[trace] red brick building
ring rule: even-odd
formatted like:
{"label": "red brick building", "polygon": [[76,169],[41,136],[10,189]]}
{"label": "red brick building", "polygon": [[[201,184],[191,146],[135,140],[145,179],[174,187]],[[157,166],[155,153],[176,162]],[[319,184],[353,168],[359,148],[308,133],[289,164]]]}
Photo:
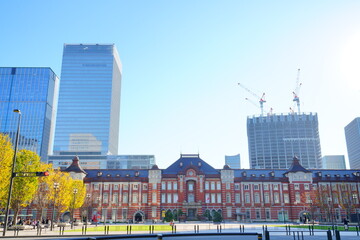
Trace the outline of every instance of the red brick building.
{"label": "red brick building", "polygon": [[[148,170],[85,170],[86,174],[84,180],[89,194],[83,207],[89,209],[89,217],[96,217],[102,221],[121,222],[130,220],[135,221],[162,220],[168,211],[177,216],[181,210],[187,220],[207,219],[207,215],[212,215],[216,212],[220,213],[225,221],[305,221],[313,217],[320,221],[340,221],[345,217],[355,219],[358,210],[360,170],[307,170],[300,165],[299,160],[295,158],[292,166],[288,170],[256,169],[232,169],[225,165],[223,169],[215,169],[204,161],[197,155],[183,155],[166,169],[160,169],[156,166]],[[70,172],[74,175],[83,173],[72,167]]]}

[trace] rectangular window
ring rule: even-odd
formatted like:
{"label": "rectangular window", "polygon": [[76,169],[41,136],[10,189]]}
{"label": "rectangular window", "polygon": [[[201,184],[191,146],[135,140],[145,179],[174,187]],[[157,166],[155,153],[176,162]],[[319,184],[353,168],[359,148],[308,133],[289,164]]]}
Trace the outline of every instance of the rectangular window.
{"label": "rectangular window", "polygon": [[274,193],[274,201],[275,203],[279,203],[279,193]]}
{"label": "rectangular window", "polygon": [[152,203],[157,203],[157,197],[156,193],[152,193]]}
{"label": "rectangular window", "polygon": [[133,187],[134,190],[137,190],[138,188],[138,184],[134,184]]}
{"label": "rectangular window", "polygon": [[117,184],[114,185],[114,190],[118,190],[119,189],[119,185]]}
{"label": "rectangular window", "polygon": [[264,199],[265,203],[269,203],[270,202],[269,193],[265,193],[264,195]]}
{"label": "rectangular window", "polygon": [[124,190],[128,190],[128,184],[124,184],[123,187]]}
{"label": "rectangular window", "polygon": [[108,184],[104,184],[104,190],[109,190],[109,185]]}
{"label": "rectangular window", "polygon": [[176,203],[178,202],[178,194],[176,193],[174,194],[173,195],[173,202]]}
{"label": "rectangular window", "polygon": [[103,193],[103,203],[108,203],[108,193]]}
{"label": "rectangular window", "polygon": [[163,193],[161,195],[161,203],[166,203],[166,195],[167,194]]}
{"label": "rectangular window", "polygon": [[273,187],[274,190],[278,190],[278,184],[274,184]]}
{"label": "rectangular window", "polygon": [[295,195],[295,199],[296,203],[301,203],[300,193],[298,192],[296,192]]}
{"label": "rectangular window", "polygon": [[235,184],[235,190],[240,190],[240,184]]}
{"label": "rectangular window", "polygon": [[205,182],[205,190],[209,190],[209,182]]}
{"label": "rectangular window", "polygon": [[250,203],[250,195],[251,194],[247,193],[245,195],[245,203]]}
{"label": "rectangular window", "polygon": [[211,203],[215,203],[216,201],[216,196],[213,192],[211,195]]}
{"label": "rectangular window", "polygon": [[251,217],[250,209],[249,211],[247,208],[246,213],[246,219],[250,219]]}
{"label": "rectangular window", "polygon": [[211,182],[211,190],[215,190],[215,182]]}
{"label": "rectangular window", "polygon": [[256,209],[256,219],[260,219],[261,217],[260,210],[258,209]]}
{"label": "rectangular window", "polygon": [[306,190],[310,190],[309,185],[310,184],[304,184],[304,189]]}
{"label": "rectangular window", "polygon": [[254,195],[255,199],[255,203],[260,203],[260,197],[259,193],[255,193],[255,197]]}
{"label": "rectangular window", "polygon": [[142,194],[142,203],[147,203],[147,194],[145,193],[146,194]]}
{"label": "rectangular window", "polygon": [[177,182],[174,182],[173,187],[174,190],[177,190]]}
{"label": "rectangular window", "polygon": [[289,203],[289,194],[285,193],[287,194],[284,194],[284,203]]}
{"label": "rectangular window", "polygon": [[153,183],[153,189],[156,190],[157,188],[157,184],[155,183]]}
{"label": "rectangular window", "polygon": [[227,203],[231,203],[231,194],[230,193],[226,193],[226,201]]}
{"label": "rectangular window", "polygon": [[151,213],[152,217],[152,218],[156,218],[157,217],[156,214],[156,207],[152,207],[152,215]]}
{"label": "rectangular window", "polygon": [[172,197],[170,193],[168,193],[167,196],[167,203],[171,203],[172,201],[171,202],[172,198]]}
{"label": "rectangular window", "polygon": [[168,190],[172,190],[172,182],[168,182],[167,185]]}
{"label": "rectangular window", "polygon": [[138,203],[138,194],[136,193],[135,192],[132,196],[132,202],[134,203]]}
{"label": "rectangular window", "polygon": [[166,183],[164,182],[162,182],[161,187],[162,190],[166,190]]}
{"label": "rectangular window", "polygon": [[227,210],[227,216],[228,218],[232,217],[232,211],[231,207],[228,207]]}
{"label": "rectangular window", "polygon": [[313,190],[317,190],[317,185],[315,184],[312,185]]}
{"label": "rectangular window", "polygon": [[[230,183],[226,183],[226,190],[230,190]],[[220,189],[218,188],[218,190],[222,190]]]}
{"label": "rectangular window", "polygon": [[300,190],[299,184],[294,184],[294,189],[296,190]]}
{"label": "rectangular window", "polygon": [[310,193],[306,192],[308,193],[305,193],[306,201],[306,203],[310,203],[311,202]]}
{"label": "rectangular window", "polygon": [[238,194],[235,194],[235,203],[240,203],[240,194],[236,193]]}
{"label": "rectangular window", "polygon": [[112,202],[116,204],[118,203],[118,195],[119,194],[115,193],[113,195],[113,201]]}
{"label": "rectangular window", "polygon": [[127,217],[127,209],[122,209],[122,219],[125,219],[126,221]]}
{"label": "rectangular window", "polygon": [[99,185],[98,184],[94,184],[94,190],[99,190]]}
{"label": "rectangular window", "polygon": [[265,189],[263,190],[268,190],[269,189],[268,184],[264,184],[263,188]]}
{"label": "rectangular window", "polygon": [[221,183],[219,182],[217,182],[217,190],[221,190]]}
{"label": "rectangular window", "polygon": [[249,190],[249,185],[247,184],[244,185],[244,190]]}
{"label": "rectangular window", "polygon": [[128,201],[128,193],[123,193],[123,203],[127,203]]}
{"label": "rectangular window", "polygon": [[283,184],[283,190],[288,190],[288,184]]}
{"label": "rectangular window", "polygon": [[266,218],[269,219],[271,218],[270,213],[270,209],[266,209]]}
{"label": "rectangular window", "polygon": [[205,201],[206,203],[210,203],[210,195],[211,194],[207,193],[205,195]]}
{"label": "rectangular window", "polygon": [[143,184],[143,189],[145,190],[149,189],[148,188],[147,184]]}
{"label": "rectangular window", "polygon": [[356,191],[357,189],[356,190],[356,185],[352,184],[354,185],[351,185],[351,187],[352,191]]}
{"label": "rectangular window", "polygon": [[259,190],[259,185],[257,184],[254,185],[254,190]]}
{"label": "rectangular window", "polygon": [[221,193],[218,193],[217,196],[217,203],[221,203],[222,201],[221,197]]}

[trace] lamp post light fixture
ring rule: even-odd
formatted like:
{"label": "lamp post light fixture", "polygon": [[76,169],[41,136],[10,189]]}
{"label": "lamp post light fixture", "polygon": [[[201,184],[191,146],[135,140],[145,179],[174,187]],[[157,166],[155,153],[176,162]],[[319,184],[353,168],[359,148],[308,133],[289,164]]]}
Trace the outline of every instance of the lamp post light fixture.
{"label": "lamp post light fixture", "polygon": [[78,191],[78,190],[76,187],[73,191],[74,195],[73,204],[71,216],[71,229],[73,229],[74,223],[74,217],[75,207],[76,195]]}
{"label": "lamp post light fixture", "polygon": [[51,228],[50,230],[53,231],[54,223],[55,213],[55,209],[57,194],[59,187],[59,183],[55,182],[54,182],[53,186],[54,190],[54,194],[53,209],[52,213]]}
{"label": "lamp post light fixture", "polygon": [[13,112],[17,113],[19,117],[18,118],[18,122],[16,135],[15,144],[12,166],[10,178],[9,190],[8,191],[7,203],[5,213],[5,219],[4,223],[3,236],[7,235],[6,234],[7,229],[8,225],[9,211],[10,204],[12,191],[14,175],[15,169],[17,152],[18,148],[19,136],[21,121],[21,111],[18,109],[14,109]]}

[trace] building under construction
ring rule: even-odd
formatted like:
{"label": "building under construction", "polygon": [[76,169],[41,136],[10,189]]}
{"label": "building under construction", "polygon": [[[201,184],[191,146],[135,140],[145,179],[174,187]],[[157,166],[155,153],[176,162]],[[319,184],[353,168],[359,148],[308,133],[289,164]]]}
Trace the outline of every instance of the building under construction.
{"label": "building under construction", "polygon": [[247,128],[249,155],[250,168],[282,169],[286,169],[290,167],[294,156],[298,156],[302,165],[306,168],[321,168],[321,151],[318,124],[318,118],[316,113],[307,113],[297,114],[276,114],[265,116],[255,116],[247,118]]}

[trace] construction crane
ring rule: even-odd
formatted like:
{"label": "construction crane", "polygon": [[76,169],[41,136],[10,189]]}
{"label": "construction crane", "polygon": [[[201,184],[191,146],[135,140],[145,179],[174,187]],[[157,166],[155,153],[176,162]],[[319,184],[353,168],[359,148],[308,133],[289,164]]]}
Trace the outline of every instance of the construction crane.
{"label": "construction crane", "polygon": [[[263,116],[264,108],[264,103],[266,102],[265,97],[265,93],[263,93],[261,97],[260,97],[249,89],[240,83],[238,83],[238,85],[251,94],[256,98],[260,100],[257,101],[259,101],[261,112],[261,116]],[[246,98],[246,100],[251,101],[249,102],[253,103],[250,99]]]}
{"label": "construction crane", "polygon": [[300,78],[300,69],[298,69],[296,81],[295,90],[293,92],[293,101],[296,102],[298,110],[298,114],[300,114],[300,102],[299,95],[300,89],[302,85],[303,84],[299,82]]}

